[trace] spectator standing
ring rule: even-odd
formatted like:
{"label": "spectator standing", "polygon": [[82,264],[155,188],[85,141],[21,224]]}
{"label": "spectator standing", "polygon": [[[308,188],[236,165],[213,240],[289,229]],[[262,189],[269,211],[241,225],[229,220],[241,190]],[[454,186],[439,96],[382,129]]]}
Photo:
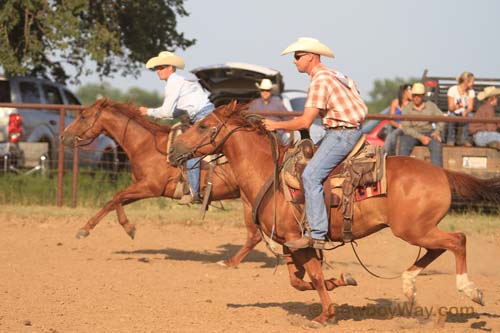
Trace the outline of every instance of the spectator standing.
{"label": "spectator standing", "polygon": [[[399,155],[409,156],[414,146],[418,144],[419,142],[428,147],[430,151],[431,162],[436,165],[442,167],[442,153],[441,134],[444,126],[440,122],[437,126],[435,122],[427,121],[402,121],[401,126],[404,134],[400,136],[400,140]],[[443,114],[436,104],[430,101],[424,101],[425,89],[423,83],[414,83],[411,90],[412,96],[412,102],[408,103],[402,110],[402,115],[415,115],[442,116]]]}
{"label": "spectator standing", "polygon": [[[447,93],[448,99],[448,113],[450,117],[456,117],[460,116],[469,117],[473,116],[472,112],[474,107],[475,92],[472,88],[474,83],[474,75],[471,73],[466,71],[457,77],[458,84],[449,88]],[[458,145],[472,146],[471,145],[468,133],[468,123],[448,123],[447,136],[446,144],[451,146]]]}
{"label": "spectator standing", "polygon": [[[262,79],[260,84],[258,83],[254,83],[260,92],[260,98],[254,99],[250,104],[248,110],[253,111],[288,111],[279,97],[273,95],[272,91],[273,89],[273,85],[270,79],[266,78]],[[290,143],[290,134],[285,131],[279,130],[277,131],[280,143],[284,145]],[[272,117],[269,119],[280,120],[284,119],[280,117]],[[296,133],[298,136],[299,134],[297,131]]]}

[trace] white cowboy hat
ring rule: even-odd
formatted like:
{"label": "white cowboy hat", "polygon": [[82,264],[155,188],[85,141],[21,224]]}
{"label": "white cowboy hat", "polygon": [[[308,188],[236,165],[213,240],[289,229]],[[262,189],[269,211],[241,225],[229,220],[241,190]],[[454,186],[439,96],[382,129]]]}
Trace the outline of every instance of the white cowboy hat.
{"label": "white cowboy hat", "polygon": [[257,83],[255,83],[256,87],[261,90],[271,90],[273,87],[273,85],[270,79],[265,78],[261,81],[260,85]]}
{"label": "white cowboy hat", "polygon": [[484,88],[484,90],[477,95],[478,100],[480,100],[481,101],[490,97],[500,95],[500,88],[496,88],[495,86],[491,86]]}
{"label": "white cowboy hat", "polygon": [[411,93],[414,95],[424,95],[426,91],[425,87],[422,83],[416,82],[418,83],[414,83],[411,89]]}
{"label": "white cowboy hat", "polygon": [[154,68],[158,66],[165,65],[171,65],[175,67],[180,69],[184,69],[185,65],[184,60],[179,56],[167,51],[162,51],[155,57],[153,57],[147,61],[146,66],[149,69]]}
{"label": "white cowboy hat", "polygon": [[321,55],[328,57],[334,58],[334,54],[327,46],[323,44],[318,40],[313,38],[305,37],[301,37],[287,47],[281,54],[282,55],[298,51],[303,51]]}

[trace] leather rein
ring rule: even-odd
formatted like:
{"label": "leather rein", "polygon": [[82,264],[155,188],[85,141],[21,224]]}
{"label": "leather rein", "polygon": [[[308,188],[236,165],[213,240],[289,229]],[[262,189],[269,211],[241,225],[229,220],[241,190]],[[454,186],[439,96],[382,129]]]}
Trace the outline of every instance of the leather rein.
{"label": "leather rein", "polygon": [[[78,135],[76,137],[78,141],[82,141],[87,140],[80,137],[85,134],[93,128],[97,122],[102,112],[102,108],[99,108],[95,115],[94,119],[91,125]],[[156,133],[149,129],[145,128],[153,137],[155,150],[161,154],[168,157],[168,153],[158,147],[158,145],[156,137]],[[124,144],[129,124],[132,119],[133,121],[135,117],[126,115],[122,113],[120,113],[128,118],[125,127],[121,136],[122,146]],[[74,146],[78,148],[87,146],[93,143],[98,136],[97,135],[88,142],[83,144],[78,143]],[[81,113],[79,113],[76,120],[77,121],[80,119],[85,119],[81,115]]]}

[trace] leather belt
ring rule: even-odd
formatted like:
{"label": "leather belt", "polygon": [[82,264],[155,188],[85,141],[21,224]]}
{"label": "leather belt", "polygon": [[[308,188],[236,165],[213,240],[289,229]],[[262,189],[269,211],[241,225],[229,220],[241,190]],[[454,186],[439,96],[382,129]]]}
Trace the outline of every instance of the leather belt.
{"label": "leather belt", "polygon": [[358,130],[361,128],[359,127],[351,127],[341,126],[337,126],[339,127],[334,127],[326,128],[325,130],[329,131],[330,130],[338,131],[339,130]]}

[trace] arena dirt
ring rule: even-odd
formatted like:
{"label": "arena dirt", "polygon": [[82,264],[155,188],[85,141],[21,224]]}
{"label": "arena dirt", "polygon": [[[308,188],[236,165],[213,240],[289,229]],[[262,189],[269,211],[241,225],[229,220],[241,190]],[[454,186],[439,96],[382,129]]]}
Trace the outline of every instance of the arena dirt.
{"label": "arena dirt", "polygon": [[[80,217],[57,216],[53,217],[34,216],[30,218],[0,214],[0,332],[270,332],[338,331],[403,332],[434,332],[500,331],[500,272],[498,264],[500,249],[498,233],[489,235],[472,234],[468,236],[469,277],[485,292],[487,306],[481,307],[456,291],[454,270],[455,264],[453,255],[447,252],[428,268],[417,280],[417,303],[410,309],[401,294],[401,281],[376,279],[365,272],[357,262],[349,245],[327,253],[326,276],[337,276],[342,272],[352,272],[360,286],[340,288],[331,292],[338,314],[338,324],[315,330],[305,327],[319,309],[318,296],[315,292],[298,292],[289,285],[286,267],[282,264],[275,269],[276,260],[261,243],[237,269],[225,269],[215,264],[234,253],[246,237],[244,228],[213,221],[203,225],[187,224],[168,224],[145,220],[137,223],[138,230],[136,240],[131,240],[115,222],[104,221],[84,240],[76,240],[73,236],[85,220]],[[359,242],[358,251],[364,262],[376,273],[389,276],[398,274],[414,260],[419,250],[396,239],[386,230]]]}

